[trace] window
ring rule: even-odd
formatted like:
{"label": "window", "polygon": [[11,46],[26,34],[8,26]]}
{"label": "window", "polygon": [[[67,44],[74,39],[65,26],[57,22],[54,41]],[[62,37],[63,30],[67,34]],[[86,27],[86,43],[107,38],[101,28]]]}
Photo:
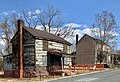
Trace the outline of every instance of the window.
{"label": "window", "polygon": [[47,56],[45,55],[44,55],[37,57],[37,59],[36,64],[40,66],[47,66]]}
{"label": "window", "polygon": [[42,56],[43,58],[42,57],[43,66],[47,66],[47,56]]}
{"label": "window", "polygon": [[71,58],[67,57],[65,57],[64,60],[64,64],[69,65],[71,65]]}

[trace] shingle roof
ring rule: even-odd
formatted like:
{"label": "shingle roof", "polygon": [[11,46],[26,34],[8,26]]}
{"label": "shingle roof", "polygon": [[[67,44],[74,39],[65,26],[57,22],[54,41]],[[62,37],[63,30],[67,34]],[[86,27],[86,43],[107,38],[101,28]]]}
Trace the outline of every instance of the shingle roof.
{"label": "shingle roof", "polygon": [[50,33],[40,30],[28,27],[24,27],[24,29],[25,29],[34,36],[36,37],[34,38],[40,39],[44,39],[45,40],[58,42],[70,45],[73,45],[67,41],[59,36],[53,35],[55,34]]}

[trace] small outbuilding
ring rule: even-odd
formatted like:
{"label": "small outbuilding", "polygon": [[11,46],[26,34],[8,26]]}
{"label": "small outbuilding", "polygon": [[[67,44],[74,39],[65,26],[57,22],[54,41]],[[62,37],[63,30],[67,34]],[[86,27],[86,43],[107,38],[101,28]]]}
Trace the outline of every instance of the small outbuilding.
{"label": "small outbuilding", "polygon": [[111,53],[111,49],[109,45],[108,45],[104,42],[100,40],[90,36],[86,34],[77,42],[76,49],[76,56],[75,63],[78,64],[104,64],[109,65],[113,64],[114,58],[113,53]]}

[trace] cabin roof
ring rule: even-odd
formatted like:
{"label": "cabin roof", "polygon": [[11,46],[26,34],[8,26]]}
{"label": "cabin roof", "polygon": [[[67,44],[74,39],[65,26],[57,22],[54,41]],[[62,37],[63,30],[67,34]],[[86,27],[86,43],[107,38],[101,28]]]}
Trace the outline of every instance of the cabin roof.
{"label": "cabin roof", "polygon": [[[50,33],[40,30],[29,27],[24,27],[25,31],[26,30],[31,34],[37,39],[51,41],[53,41],[65,44],[69,45],[73,45],[67,41],[59,36],[55,35],[51,33]],[[16,34],[17,34],[17,33],[16,32]],[[13,36],[13,38],[14,38],[14,37]]]}
{"label": "cabin roof", "polygon": [[48,53],[57,55],[67,57],[76,57],[74,55],[66,53],[66,52],[55,50],[48,50]]}

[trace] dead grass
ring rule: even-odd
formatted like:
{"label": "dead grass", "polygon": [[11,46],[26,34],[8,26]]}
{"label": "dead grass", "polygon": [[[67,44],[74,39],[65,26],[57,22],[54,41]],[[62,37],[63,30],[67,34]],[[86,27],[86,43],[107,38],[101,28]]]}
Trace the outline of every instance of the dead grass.
{"label": "dead grass", "polygon": [[56,78],[60,78],[62,76],[47,76],[41,77],[29,78],[25,78],[21,79],[17,78],[7,78],[3,77],[3,74],[5,73],[1,72],[0,73],[0,82],[38,82],[42,81]]}
{"label": "dead grass", "polygon": [[[15,78],[5,78],[1,75],[3,75],[3,72],[0,72],[0,82],[38,82],[51,79],[61,78],[62,76],[55,75],[53,76],[40,77],[32,78],[25,78],[21,79]],[[80,74],[94,72],[90,70],[75,70],[77,71],[72,71],[76,74]]]}

